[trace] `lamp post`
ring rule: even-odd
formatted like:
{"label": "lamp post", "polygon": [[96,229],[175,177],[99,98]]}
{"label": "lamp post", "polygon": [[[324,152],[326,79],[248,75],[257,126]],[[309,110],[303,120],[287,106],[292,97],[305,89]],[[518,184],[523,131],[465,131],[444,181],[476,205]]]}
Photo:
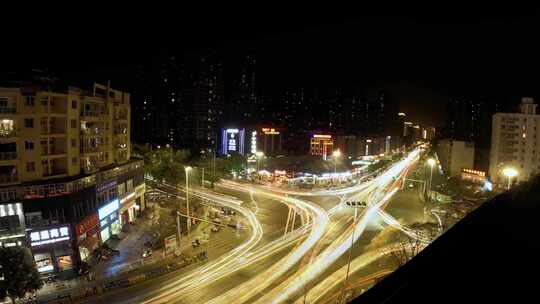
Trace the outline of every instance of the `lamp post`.
{"label": "lamp post", "polygon": [[264,152],[260,151],[257,151],[255,154],[257,158],[257,173],[258,175],[259,167],[259,159],[263,157],[264,156]]}
{"label": "lamp post", "polygon": [[166,147],[169,148],[170,152],[170,162],[174,161],[173,160],[173,153],[172,146],[168,144],[166,144]]}
{"label": "lamp post", "polygon": [[333,150],[332,156],[333,154],[334,164],[334,172],[336,175],[337,171],[337,158],[339,158],[341,154],[340,150],[335,150],[334,152]]}
{"label": "lamp post", "polygon": [[[430,178],[429,182],[428,195],[431,191],[432,179],[433,167],[435,166],[436,162],[433,158],[429,158],[427,161],[427,162],[430,167]],[[430,201],[431,196],[429,195],[429,196]]]}
{"label": "lamp post", "polygon": [[192,169],[192,167],[188,166],[186,168],[185,166],[186,180],[186,194],[187,218],[187,228],[188,238],[190,235],[191,219],[190,215],[189,196],[189,173]]}
{"label": "lamp post", "polygon": [[349,251],[347,266],[346,276],[344,281],[343,288],[341,296],[341,304],[345,299],[345,292],[349,275],[351,258],[352,258],[352,254],[354,243],[354,238],[356,227],[357,218],[357,214],[358,208],[362,208],[368,205],[364,202],[358,205],[356,204],[347,204],[347,207],[354,208],[353,228],[351,236],[351,243]]}
{"label": "lamp post", "polygon": [[518,175],[518,171],[515,168],[511,167],[507,167],[503,169],[503,175],[507,177],[508,179],[508,187],[507,189],[509,190],[511,186],[511,179],[516,176]]}

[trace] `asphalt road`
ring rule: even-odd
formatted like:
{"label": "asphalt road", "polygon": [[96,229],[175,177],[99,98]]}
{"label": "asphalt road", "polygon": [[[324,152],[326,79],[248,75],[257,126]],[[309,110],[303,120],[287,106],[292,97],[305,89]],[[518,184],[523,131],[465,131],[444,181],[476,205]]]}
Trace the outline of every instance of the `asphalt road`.
{"label": "asphalt road", "polygon": [[[278,201],[254,195],[255,204],[249,194],[221,188],[219,192],[234,196],[245,202],[244,205],[255,211],[263,229],[263,237],[255,249],[283,235],[289,207]],[[178,299],[178,303],[200,303],[215,297],[234,286],[252,277],[273,263],[279,260],[285,252],[280,252],[275,255],[246,267],[228,276],[201,288],[197,288],[188,293],[183,293],[182,298]],[[168,283],[173,282],[179,277],[191,271],[196,265],[172,273],[123,289],[111,292],[103,296],[92,298],[79,303],[140,303],[158,295],[160,287]],[[212,234],[209,242],[201,247],[201,251],[206,249],[210,260],[230,251],[240,244],[246,238],[247,230],[224,229]]]}
{"label": "asphalt road", "polygon": [[[284,257],[291,253],[301,242],[302,237],[296,242],[284,247],[267,257],[210,282],[193,286],[186,292],[178,292],[167,298],[168,303],[204,303],[217,298],[227,292],[233,290],[269,269],[277,263],[282,263]],[[255,302],[274,291],[281,284],[286,284],[291,278],[298,277],[305,268],[311,264],[314,258],[326,249],[341,244],[335,240],[344,240],[352,232],[352,225],[353,213],[351,209],[333,211],[321,239],[302,259],[263,290],[249,298],[247,302]],[[283,235],[289,209],[286,205],[279,201],[260,195],[228,189],[220,188],[215,190],[238,198],[245,203],[241,204],[254,212],[264,233],[262,238],[252,250],[261,249]],[[192,269],[184,269],[125,289],[110,293],[105,297],[93,299],[92,303],[142,303],[157,296],[163,291],[161,287],[175,281]],[[403,191],[392,198],[385,208],[387,213],[408,223],[417,221],[423,214],[423,207],[421,201],[412,199],[415,192]],[[221,231],[208,243],[210,260],[231,251],[245,239],[241,234],[246,232]],[[385,226],[383,219],[378,216],[370,216],[361,237],[354,243],[352,259],[369,253],[366,247],[374,236]],[[340,274],[335,272],[341,269],[346,265],[348,258],[348,250],[336,258],[334,262],[329,263],[315,279],[310,280],[308,286],[314,286],[327,277]],[[321,207],[328,212],[345,196],[341,194],[334,195],[302,197],[302,200],[307,200]],[[389,267],[388,263],[384,259],[380,262],[372,263],[359,270],[351,276],[351,282]],[[294,227],[298,228],[302,223],[298,218]],[[369,194],[359,189],[357,192],[364,196]],[[290,300],[298,299],[301,295],[297,293]],[[340,287],[334,287],[330,293],[335,293]],[[350,196],[358,194],[353,192]],[[336,282],[341,281],[337,277]],[[154,303],[166,303],[158,301]],[[368,199],[365,197],[357,199]]]}

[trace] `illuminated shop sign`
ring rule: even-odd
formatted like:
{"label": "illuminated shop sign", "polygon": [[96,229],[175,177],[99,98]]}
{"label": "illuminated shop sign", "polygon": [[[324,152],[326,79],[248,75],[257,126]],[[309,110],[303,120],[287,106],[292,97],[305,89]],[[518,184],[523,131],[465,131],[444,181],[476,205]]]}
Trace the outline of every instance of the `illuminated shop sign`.
{"label": "illuminated shop sign", "polygon": [[228,140],[228,150],[231,151],[236,151],[237,147],[237,141],[235,137],[235,134],[237,133],[228,133],[229,137],[230,136]]}
{"label": "illuminated shop sign", "polygon": [[229,128],[227,129],[222,129],[222,140],[221,153],[225,155],[230,153],[228,152],[235,152],[244,155],[244,137],[245,129],[233,129]]}
{"label": "illuminated shop sign", "polygon": [[15,215],[21,215],[23,214],[22,210],[22,206],[21,203],[16,203],[14,204],[8,204],[0,205],[0,217],[10,216]]}
{"label": "illuminated shop sign", "polygon": [[476,170],[470,169],[462,169],[462,173],[471,174],[469,175],[474,175],[482,177],[485,177],[486,173],[483,171]]}
{"label": "illuminated shop sign", "polygon": [[100,220],[106,217],[115,211],[119,209],[119,201],[120,200],[116,199],[111,202],[98,210],[99,218]]}
{"label": "illuminated shop sign", "polygon": [[276,131],[275,128],[263,128],[261,129],[264,134],[269,135],[276,135],[280,134],[279,131]]}
{"label": "illuminated shop sign", "polygon": [[38,246],[60,242],[70,240],[69,232],[69,228],[66,226],[62,226],[64,227],[52,228],[38,231],[34,231],[30,233],[31,247]]}
{"label": "illuminated shop sign", "polygon": [[251,134],[251,153],[254,154],[256,153],[257,149],[257,132],[255,131],[254,130]]}
{"label": "illuminated shop sign", "polygon": [[320,134],[316,134],[312,136],[315,138],[325,138],[330,139],[333,137],[330,135],[324,135]]}

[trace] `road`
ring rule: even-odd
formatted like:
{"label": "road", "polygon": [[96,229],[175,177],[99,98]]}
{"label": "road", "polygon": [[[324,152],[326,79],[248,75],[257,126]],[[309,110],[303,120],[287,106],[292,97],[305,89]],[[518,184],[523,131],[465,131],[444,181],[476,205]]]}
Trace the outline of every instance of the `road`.
{"label": "road", "polygon": [[[216,241],[216,256],[223,251],[222,255],[198,269],[173,273],[139,285],[134,290],[124,289],[107,298],[107,302],[129,303],[134,301],[141,303],[281,303],[298,300],[308,289],[325,290],[324,294],[335,291],[343,280],[343,268],[346,264],[350,247],[354,242],[351,273],[358,273],[376,260],[377,254],[365,250],[371,239],[384,225],[392,225],[413,236],[419,237],[389,214],[393,208],[388,203],[399,187],[400,180],[418,160],[418,150],[405,159],[397,163],[371,181],[344,189],[313,192],[295,191],[286,191],[265,186],[257,186],[224,181],[212,192],[194,189],[193,194],[225,204],[235,204],[251,221],[251,227],[255,227],[247,241],[231,249],[228,239]],[[343,206],[345,200],[368,201],[368,207],[360,211],[353,230],[353,211]],[[294,231],[284,234],[289,208],[295,209],[299,214]],[[380,270],[376,267],[366,275]],[[171,193],[182,190],[170,188]],[[367,264],[366,256],[372,257]],[[353,275],[350,279],[359,279]]]}

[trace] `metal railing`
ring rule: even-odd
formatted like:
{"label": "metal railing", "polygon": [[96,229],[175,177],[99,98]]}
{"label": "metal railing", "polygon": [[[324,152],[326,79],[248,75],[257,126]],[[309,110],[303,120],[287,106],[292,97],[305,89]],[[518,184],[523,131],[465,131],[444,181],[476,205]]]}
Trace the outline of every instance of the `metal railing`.
{"label": "metal railing", "polygon": [[80,112],[80,116],[87,117],[97,117],[105,115],[107,115],[107,112],[103,111],[87,110],[83,110]]}
{"label": "metal railing", "polygon": [[0,152],[0,160],[10,160],[17,159],[17,152]]}
{"label": "metal railing", "polygon": [[15,137],[16,135],[16,131],[14,130],[12,130],[0,129],[0,137]]}
{"label": "metal railing", "polygon": [[18,182],[18,176],[16,175],[0,175],[0,184],[13,183]]}
{"label": "metal railing", "polygon": [[1,107],[0,108],[0,113],[16,113],[17,111],[17,110],[16,106],[3,106]]}

